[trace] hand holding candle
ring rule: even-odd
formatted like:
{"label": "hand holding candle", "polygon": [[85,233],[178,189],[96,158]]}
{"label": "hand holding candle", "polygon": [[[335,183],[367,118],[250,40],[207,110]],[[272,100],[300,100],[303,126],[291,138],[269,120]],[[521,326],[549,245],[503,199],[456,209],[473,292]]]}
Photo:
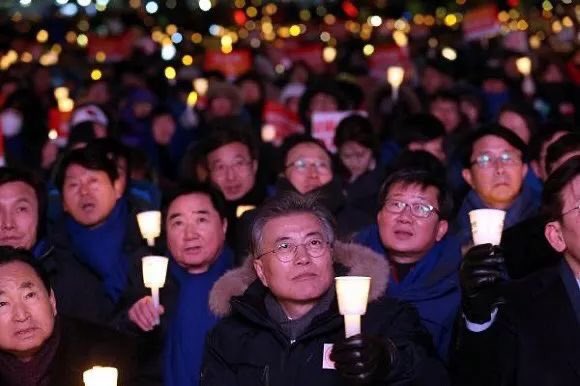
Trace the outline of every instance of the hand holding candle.
{"label": "hand holding candle", "polygon": [[142,237],[146,239],[149,246],[154,246],[155,238],[159,236],[161,232],[161,211],[146,211],[137,214],[137,219],[140,230]]}
{"label": "hand holding candle", "polygon": [[151,288],[153,301],[155,308],[159,308],[159,289],[163,287],[165,283],[168,263],[168,258],[163,256],[146,256],[142,258],[143,281],[146,288]]}
{"label": "hand holding candle", "polygon": [[83,374],[83,381],[85,386],[117,386],[118,376],[118,370],[113,367],[106,367],[94,366],[92,369],[86,370]]}
{"label": "hand holding candle", "polygon": [[361,316],[365,314],[367,306],[370,287],[370,277],[351,276],[335,277],[336,285],[336,291],[339,309],[340,314],[344,316],[345,320],[345,335],[347,338],[361,333]]}

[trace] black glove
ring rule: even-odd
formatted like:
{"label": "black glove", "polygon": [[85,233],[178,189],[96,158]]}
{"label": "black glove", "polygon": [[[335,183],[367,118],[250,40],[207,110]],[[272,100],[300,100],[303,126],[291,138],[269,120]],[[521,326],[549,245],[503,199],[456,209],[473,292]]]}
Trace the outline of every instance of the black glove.
{"label": "black glove", "polygon": [[335,362],[336,369],[341,376],[353,384],[362,385],[384,380],[388,375],[396,350],[395,346],[387,340],[375,337],[358,334],[335,344],[330,355],[330,359]]}
{"label": "black glove", "polygon": [[460,281],[462,293],[462,306],[463,312],[468,321],[481,324],[489,321],[492,310],[500,304],[504,302],[501,293],[501,284],[507,278],[501,247],[490,244],[483,244],[471,248],[464,257],[460,269]]}

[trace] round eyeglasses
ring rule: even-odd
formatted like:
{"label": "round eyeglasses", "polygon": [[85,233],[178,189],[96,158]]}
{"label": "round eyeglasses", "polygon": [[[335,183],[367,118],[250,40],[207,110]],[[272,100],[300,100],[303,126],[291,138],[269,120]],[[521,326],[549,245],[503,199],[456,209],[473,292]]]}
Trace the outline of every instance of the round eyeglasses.
{"label": "round eyeglasses", "polygon": [[408,206],[412,215],[418,218],[426,218],[430,217],[432,213],[440,214],[440,212],[433,206],[429,204],[419,202],[413,203],[407,203],[399,200],[391,199],[387,199],[384,204],[383,208],[387,211],[394,214],[399,214],[404,212]]}
{"label": "round eyeglasses", "polygon": [[321,174],[327,174],[331,173],[331,166],[329,162],[324,161],[320,160],[308,161],[304,159],[299,159],[286,165],[286,168],[294,167],[296,171],[300,173],[304,173],[310,168],[315,168],[316,171]]}
{"label": "round eyeglasses", "polygon": [[476,165],[482,168],[489,168],[498,163],[505,166],[510,166],[518,164],[521,162],[521,157],[511,152],[504,152],[496,156],[488,153],[481,154],[475,158],[475,160],[471,161],[471,165]]}
{"label": "round eyeglasses", "polygon": [[295,243],[288,241],[283,241],[279,243],[272,249],[261,254],[256,257],[258,259],[268,254],[273,253],[280,262],[287,263],[293,260],[296,256],[298,247],[303,246],[310,257],[317,258],[321,256],[327,249],[330,243],[322,239],[314,238],[302,243]]}

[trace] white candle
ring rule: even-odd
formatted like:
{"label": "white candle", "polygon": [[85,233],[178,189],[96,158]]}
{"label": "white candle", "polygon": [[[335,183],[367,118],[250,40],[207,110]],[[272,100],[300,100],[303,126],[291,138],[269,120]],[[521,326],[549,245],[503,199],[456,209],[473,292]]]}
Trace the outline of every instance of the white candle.
{"label": "white candle", "polygon": [[149,246],[154,246],[154,242],[155,238],[159,236],[161,232],[161,211],[146,211],[137,214],[137,219],[140,230],[142,237],[146,239]]}
{"label": "white candle", "polygon": [[367,306],[370,287],[370,277],[351,276],[335,277],[337,298],[340,314],[344,316],[345,326],[345,335],[347,338],[361,333],[361,316],[365,314]]}
{"label": "white candle", "polygon": [[[153,302],[155,308],[158,309],[160,304],[159,295],[159,289],[163,287],[165,283],[168,263],[168,258],[163,256],[153,256],[146,256],[142,258],[142,263],[143,279],[145,287],[151,289]],[[158,319],[156,323],[160,323]]]}
{"label": "white candle", "polygon": [[403,67],[399,66],[392,66],[387,69],[387,81],[392,88],[392,96],[393,100],[398,100],[398,91],[404,79],[405,72]]}
{"label": "white candle", "polygon": [[526,77],[530,76],[531,72],[531,64],[532,66],[531,60],[529,57],[523,56],[525,57],[521,57],[516,60],[516,66],[519,72],[525,77]]}
{"label": "white candle", "polygon": [[117,386],[118,376],[118,370],[113,367],[106,367],[94,366],[92,369],[86,370],[83,374],[83,381],[86,386]]}

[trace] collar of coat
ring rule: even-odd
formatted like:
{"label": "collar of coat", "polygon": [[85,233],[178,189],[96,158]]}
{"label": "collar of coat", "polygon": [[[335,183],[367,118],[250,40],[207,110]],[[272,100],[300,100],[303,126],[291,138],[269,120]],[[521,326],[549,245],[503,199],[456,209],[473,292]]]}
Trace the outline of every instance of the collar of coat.
{"label": "collar of coat", "polygon": [[[334,243],[332,252],[335,263],[345,267],[349,276],[371,276],[369,302],[376,300],[385,294],[389,276],[389,265],[384,257],[368,248],[357,244],[337,242]],[[253,267],[252,258],[247,258],[241,267],[231,270],[218,279],[211,290],[209,298],[209,307],[213,314],[219,317],[228,316],[231,312],[230,300],[234,297],[243,295],[250,285],[258,279]]]}

